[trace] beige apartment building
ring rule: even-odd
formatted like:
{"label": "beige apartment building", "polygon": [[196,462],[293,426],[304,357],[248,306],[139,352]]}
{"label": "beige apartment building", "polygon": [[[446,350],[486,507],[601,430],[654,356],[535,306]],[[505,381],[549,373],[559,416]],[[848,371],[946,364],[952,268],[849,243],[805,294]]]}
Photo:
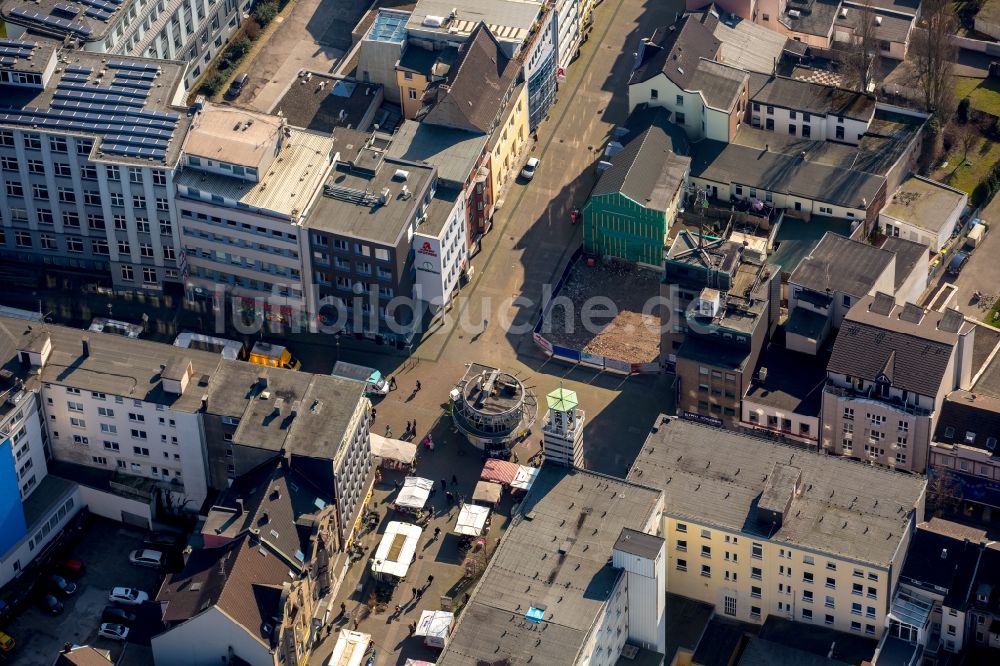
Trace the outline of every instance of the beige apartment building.
{"label": "beige apartment building", "polygon": [[772,615],[870,637],[883,634],[892,597],[916,522],[924,513],[925,479],[814,453],[793,446],[664,416],[650,434],[628,476],[630,481],[661,489],[665,492],[662,531],[667,550],[666,591],[714,604],[722,615],[759,625]]}
{"label": "beige apartment building", "polygon": [[930,312],[911,304],[898,305],[893,297],[884,293],[876,293],[857,302],[845,316],[827,367],[827,378],[822,401],[822,448],[828,452],[902,470],[923,473],[927,468],[930,443],[938,414],[947,394],[953,389],[970,389],[975,366],[982,366],[983,349],[975,350],[976,325],[966,321],[960,311]]}

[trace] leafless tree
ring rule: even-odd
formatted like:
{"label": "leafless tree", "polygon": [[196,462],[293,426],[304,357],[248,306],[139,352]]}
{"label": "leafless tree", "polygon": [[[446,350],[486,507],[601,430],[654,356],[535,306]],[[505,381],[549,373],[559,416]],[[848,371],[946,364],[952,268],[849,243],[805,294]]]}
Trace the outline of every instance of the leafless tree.
{"label": "leafless tree", "polygon": [[878,26],[875,13],[872,9],[870,2],[866,1],[862,8],[851,7],[846,10],[854,15],[854,42],[850,46],[843,63],[844,69],[844,81],[846,86],[859,91],[867,92],[874,83],[878,73],[880,58],[880,48],[877,33]]}
{"label": "leafless tree", "polygon": [[954,108],[954,94],[952,76],[952,62],[958,50],[950,39],[957,29],[957,21],[953,4],[948,0],[925,0],[922,7],[922,17],[912,35],[910,45],[910,52],[915,71],[917,86],[923,97],[924,106],[927,111],[937,114],[945,122]]}
{"label": "leafless tree", "polygon": [[961,487],[957,481],[946,472],[937,472],[928,475],[927,496],[927,513],[937,517],[944,517],[959,511],[962,504],[962,496]]}
{"label": "leafless tree", "polygon": [[968,123],[959,126],[958,140],[963,152],[963,162],[968,159],[968,154],[977,144],[980,138],[980,134],[978,129],[973,123]]}

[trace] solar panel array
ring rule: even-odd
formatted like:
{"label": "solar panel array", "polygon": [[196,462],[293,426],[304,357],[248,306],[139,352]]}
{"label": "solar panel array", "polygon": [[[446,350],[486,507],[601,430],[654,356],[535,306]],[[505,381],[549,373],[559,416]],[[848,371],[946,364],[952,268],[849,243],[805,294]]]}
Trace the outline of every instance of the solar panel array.
{"label": "solar panel array", "polygon": [[82,23],[44,14],[21,6],[10,8],[11,15],[40,23],[85,37],[91,35],[93,31],[91,27]]}
{"label": "solar panel array", "polygon": [[26,59],[30,57],[37,46],[36,42],[17,40],[0,39],[0,66],[13,66],[20,59]]}
{"label": "solar panel array", "polygon": [[30,107],[5,110],[0,107],[0,122],[38,127],[51,130],[82,131],[102,135],[100,150],[105,153],[145,159],[164,160],[179,119],[178,113],[147,110],[145,104],[159,69],[158,65],[122,60],[109,60],[107,67],[115,70],[112,82],[99,85],[87,82],[92,68],[70,64],[57,84],[49,109]]}

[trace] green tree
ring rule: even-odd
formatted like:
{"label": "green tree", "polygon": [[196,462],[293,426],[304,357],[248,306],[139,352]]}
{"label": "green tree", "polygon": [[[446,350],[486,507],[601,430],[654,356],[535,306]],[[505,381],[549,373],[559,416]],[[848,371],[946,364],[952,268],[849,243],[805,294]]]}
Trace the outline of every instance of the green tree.
{"label": "green tree", "polygon": [[267,26],[277,15],[279,11],[277,3],[268,1],[268,2],[259,3],[254,11],[253,16],[259,24],[263,27]]}

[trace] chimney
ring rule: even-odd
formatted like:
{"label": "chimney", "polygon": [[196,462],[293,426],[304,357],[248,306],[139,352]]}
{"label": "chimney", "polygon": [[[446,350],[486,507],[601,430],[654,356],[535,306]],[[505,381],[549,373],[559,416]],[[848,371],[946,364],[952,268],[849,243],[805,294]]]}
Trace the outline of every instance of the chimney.
{"label": "chimney", "polygon": [[85,337],[82,340],[82,357],[89,357],[90,353],[89,338]]}

